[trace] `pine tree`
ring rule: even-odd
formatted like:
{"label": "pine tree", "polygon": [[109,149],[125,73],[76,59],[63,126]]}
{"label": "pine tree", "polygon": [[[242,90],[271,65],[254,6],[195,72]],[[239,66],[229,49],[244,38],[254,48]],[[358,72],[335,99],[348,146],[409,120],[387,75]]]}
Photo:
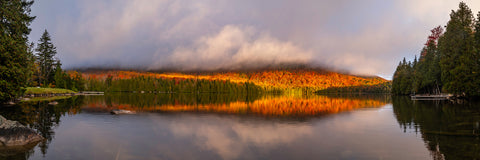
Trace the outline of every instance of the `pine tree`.
{"label": "pine tree", "polygon": [[443,88],[448,92],[459,95],[465,94],[466,96],[473,95],[478,95],[478,85],[475,85],[475,79],[477,76],[478,72],[475,72],[475,66],[477,66],[478,60],[478,53],[475,53],[473,29],[474,23],[474,18],[472,12],[464,2],[461,2],[457,11],[453,11],[450,15],[450,20],[447,25],[445,34],[439,41],[439,50],[441,53],[440,64],[442,81],[444,85]]}
{"label": "pine tree", "polygon": [[28,50],[28,37],[27,37],[31,30],[29,26],[35,17],[30,16],[31,9],[30,8],[34,1],[18,0],[2,0],[0,3],[0,103],[12,100],[24,92],[25,91],[21,88],[26,86],[27,82],[30,77],[29,70],[30,63],[29,58],[30,56]]}
{"label": "pine tree", "polygon": [[40,68],[40,73],[41,83],[45,86],[52,82],[54,77],[55,65],[55,61],[56,62],[55,58],[56,52],[57,54],[56,48],[51,41],[51,38],[47,30],[45,30],[42,36],[39,41],[39,43],[36,49],[37,53],[37,60],[39,64]]}
{"label": "pine tree", "polygon": [[60,61],[57,61],[55,69],[54,79],[55,81],[55,87],[58,88],[66,88],[66,83],[65,78],[66,76],[63,70],[62,70]]}

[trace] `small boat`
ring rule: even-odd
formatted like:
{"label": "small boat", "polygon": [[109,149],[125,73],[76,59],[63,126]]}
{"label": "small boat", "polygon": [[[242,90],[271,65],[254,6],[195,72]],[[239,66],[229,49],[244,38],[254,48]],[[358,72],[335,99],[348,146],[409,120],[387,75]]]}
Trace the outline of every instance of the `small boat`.
{"label": "small boat", "polygon": [[114,114],[134,114],[137,112],[133,111],[120,109],[114,109],[109,113]]}

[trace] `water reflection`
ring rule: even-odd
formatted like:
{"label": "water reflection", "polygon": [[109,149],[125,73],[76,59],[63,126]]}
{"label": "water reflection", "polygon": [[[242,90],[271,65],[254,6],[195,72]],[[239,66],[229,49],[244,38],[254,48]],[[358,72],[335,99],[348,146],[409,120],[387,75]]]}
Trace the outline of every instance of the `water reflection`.
{"label": "water reflection", "polygon": [[[170,159],[235,159],[239,158],[274,159],[290,158],[315,159],[313,155],[334,158],[339,156],[361,159],[388,155],[389,148],[380,153],[370,151],[360,146],[369,145],[377,146],[384,144],[368,142],[359,143],[356,136],[367,138],[372,134],[370,130],[359,131],[366,126],[373,127],[380,125],[391,125],[371,122],[390,122],[388,121],[376,121],[375,112],[352,118],[334,119],[318,121],[332,114],[366,108],[378,108],[384,106],[390,102],[389,96],[313,96],[291,97],[268,95],[257,96],[206,94],[114,94],[101,96],[74,97],[58,101],[59,105],[48,105],[48,102],[34,102],[12,107],[0,107],[0,114],[8,119],[18,121],[36,130],[47,139],[36,146],[29,146],[14,153],[10,150],[0,150],[0,159],[61,159],[83,159],[87,158],[110,159],[120,158],[127,159],[147,159],[152,157]],[[113,109],[125,109],[139,111],[138,115],[115,116],[108,113]],[[376,132],[384,129],[380,127]],[[383,139],[390,139],[386,135]],[[48,149],[51,145],[55,149]],[[355,150],[364,150],[356,153]]]}
{"label": "water reflection", "polygon": [[426,146],[430,151],[433,159],[480,159],[480,109],[478,103],[472,103],[465,105],[460,105],[452,104],[446,101],[412,101],[407,98],[409,97],[394,97],[392,98],[395,115],[401,127],[403,127],[404,131],[411,129],[421,134]]}
{"label": "water reflection", "polygon": [[[61,117],[67,115],[73,115],[79,113],[82,102],[83,97],[73,97],[65,99],[58,100],[59,104],[57,105],[48,105],[49,101],[44,101],[28,102],[17,105],[5,107],[1,107],[0,111],[0,115],[4,116],[6,119],[18,121],[23,124],[35,130],[45,138],[45,140],[40,142],[38,145],[42,154],[46,154],[48,149],[48,144],[53,140],[54,136],[54,128],[59,125]],[[0,148],[0,158],[11,159],[27,159],[33,152],[32,150],[35,144],[30,145],[19,147]]]}
{"label": "water reflection", "polygon": [[137,99],[126,99],[111,101],[116,97],[122,97],[126,95],[120,95],[100,97],[88,97],[87,104],[83,109],[90,111],[109,111],[113,109],[120,109],[144,112],[200,112],[245,115],[255,115],[281,117],[302,117],[315,116],[342,112],[356,109],[369,107],[374,108],[383,106],[389,102],[389,96],[350,96],[346,97],[336,96],[283,96],[265,95],[261,97],[254,97],[257,99],[247,98],[226,98],[223,99],[216,97],[220,95],[187,95],[188,99],[179,95],[175,97],[168,95],[143,94],[149,99],[146,103]]}
{"label": "water reflection", "polygon": [[[314,133],[311,125],[300,123],[270,123],[263,121],[247,122],[239,123],[239,119],[217,119],[222,121],[205,122],[203,118],[195,117],[183,117],[185,118],[172,123],[168,126],[175,138],[183,139],[186,138],[192,138],[196,146],[205,150],[212,151],[217,154],[223,159],[235,159],[241,156],[239,154],[252,153],[252,147],[265,149],[274,148],[277,146],[292,143],[300,138],[309,137]],[[243,155],[240,157],[247,157],[249,156]]]}

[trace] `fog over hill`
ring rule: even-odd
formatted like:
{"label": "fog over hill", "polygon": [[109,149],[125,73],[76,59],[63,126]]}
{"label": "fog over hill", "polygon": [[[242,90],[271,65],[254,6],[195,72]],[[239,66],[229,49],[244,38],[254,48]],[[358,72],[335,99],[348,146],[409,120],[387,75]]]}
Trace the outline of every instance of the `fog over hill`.
{"label": "fog over hill", "polygon": [[[210,70],[262,68],[287,63],[298,63],[344,70],[357,74],[391,76],[398,62],[404,57],[412,60],[414,55],[419,53],[430,29],[441,24],[445,24],[449,17],[450,10],[457,8],[459,0],[425,0],[421,1],[409,0],[395,1],[373,0],[363,1],[341,0],[304,0],[300,1],[256,0],[228,1],[200,0],[191,1],[183,0],[106,0],[102,1],[92,0],[50,0],[48,1],[36,1],[32,8],[32,15],[38,16],[32,24],[31,41],[36,42],[45,28],[49,31],[57,48],[59,57],[66,69],[91,67],[128,68],[158,70],[173,68],[186,71],[193,70]],[[480,0],[464,0],[475,11],[480,10]]]}

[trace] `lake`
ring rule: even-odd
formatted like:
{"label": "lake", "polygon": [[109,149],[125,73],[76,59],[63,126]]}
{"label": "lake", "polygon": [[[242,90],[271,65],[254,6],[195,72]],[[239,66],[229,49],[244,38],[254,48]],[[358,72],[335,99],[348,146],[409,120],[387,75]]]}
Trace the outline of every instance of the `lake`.
{"label": "lake", "polygon": [[[385,95],[356,95],[344,96],[322,95],[300,96],[205,94],[131,94],[123,93],[100,96],[80,96],[59,100],[59,105],[50,105],[46,102],[32,102],[11,106],[0,107],[0,114],[8,119],[18,121],[37,130],[46,140],[32,145],[16,148],[0,148],[0,159],[480,159],[480,108],[479,104],[457,105],[442,101],[412,101],[407,97],[392,97]],[[135,114],[110,115],[112,109],[135,110]]]}

